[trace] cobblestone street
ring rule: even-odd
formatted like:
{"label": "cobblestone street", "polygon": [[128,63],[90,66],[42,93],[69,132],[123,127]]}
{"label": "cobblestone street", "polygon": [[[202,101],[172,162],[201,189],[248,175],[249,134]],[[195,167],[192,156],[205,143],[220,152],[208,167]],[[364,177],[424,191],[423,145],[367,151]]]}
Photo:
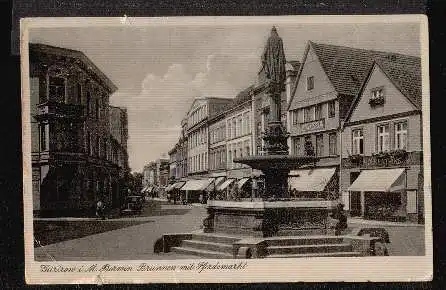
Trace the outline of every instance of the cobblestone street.
{"label": "cobblestone street", "polygon": [[[60,260],[73,261],[78,260],[82,261],[95,260],[158,260],[194,258],[198,257],[170,253],[166,254],[153,254],[153,244],[163,233],[188,232],[200,229],[202,221],[206,214],[205,206],[197,205],[181,205],[163,204],[161,209],[166,210],[176,209],[178,213],[188,213],[175,215],[164,215],[145,217],[131,217],[121,218],[127,220],[132,219],[140,221],[152,221],[142,224],[123,228],[89,236],[35,248],[35,260],[40,261]],[[415,255],[424,255],[424,228],[418,225],[392,226],[386,224],[382,226],[386,228],[390,235],[389,254],[393,256],[398,255],[408,256]],[[371,225],[357,223],[359,222],[355,221],[349,223],[351,227],[361,226],[366,227]]]}

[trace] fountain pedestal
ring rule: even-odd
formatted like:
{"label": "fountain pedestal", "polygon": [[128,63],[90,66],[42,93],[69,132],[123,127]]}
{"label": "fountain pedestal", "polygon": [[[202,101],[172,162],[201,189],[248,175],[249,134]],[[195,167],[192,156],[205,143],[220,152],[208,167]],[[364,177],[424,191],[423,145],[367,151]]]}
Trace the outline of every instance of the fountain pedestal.
{"label": "fountain pedestal", "polygon": [[207,206],[208,216],[204,222],[204,232],[257,237],[265,237],[291,235],[308,235],[315,234],[319,235],[332,233],[328,221],[330,213],[336,205],[333,200],[312,200],[258,201],[229,201],[209,200]]}

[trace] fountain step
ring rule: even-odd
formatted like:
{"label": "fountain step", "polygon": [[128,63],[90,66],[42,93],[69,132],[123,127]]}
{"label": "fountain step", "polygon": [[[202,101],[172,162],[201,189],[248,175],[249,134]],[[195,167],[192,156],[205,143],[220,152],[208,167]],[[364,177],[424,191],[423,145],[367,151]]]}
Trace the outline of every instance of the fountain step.
{"label": "fountain step", "polygon": [[188,248],[192,248],[202,250],[220,252],[231,254],[232,254],[233,248],[232,243],[218,243],[206,241],[194,240],[183,240],[181,246],[181,247]]}
{"label": "fountain step", "polygon": [[345,251],[347,252],[338,252],[318,253],[314,253],[294,254],[279,254],[269,255],[265,257],[267,258],[294,258],[315,257],[358,257],[363,255],[359,252],[349,251]]}
{"label": "fountain step", "polygon": [[282,246],[303,245],[308,245],[331,244],[338,244],[343,243],[343,237],[335,236],[295,236],[291,237],[281,237],[269,238],[265,240],[266,244],[269,246]]}
{"label": "fountain step", "polygon": [[243,238],[244,237],[239,237],[226,235],[218,234],[213,234],[202,233],[198,234],[194,234],[192,238],[193,240],[211,242],[216,243],[227,244],[231,244],[231,245],[235,242]]}
{"label": "fountain step", "polygon": [[352,250],[352,245],[349,243],[341,243],[337,244],[319,244],[297,245],[285,246],[281,245],[277,246],[270,246],[266,248],[267,255],[284,254],[298,254],[319,253],[323,253],[344,252],[348,252]]}
{"label": "fountain step", "polygon": [[182,247],[175,247],[171,248],[171,251],[176,253],[189,255],[193,255],[204,258],[221,258],[232,259],[234,255],[227,253],[214,251],[197,249],[195,248],[184,247],[180,246]]}

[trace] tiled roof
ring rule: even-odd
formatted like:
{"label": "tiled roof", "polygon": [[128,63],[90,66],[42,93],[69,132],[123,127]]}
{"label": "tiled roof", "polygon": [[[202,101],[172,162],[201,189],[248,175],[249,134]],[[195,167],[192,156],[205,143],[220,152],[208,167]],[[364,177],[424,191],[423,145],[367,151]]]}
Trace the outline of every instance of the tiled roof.
{"label": "tiled roof", "polygon": [[379,60],[392,63],[398,63],[400,67],[409,66],[407,67],[415,66],[420,63],[420,58],[413,56],[405,55],[389,52],[385,52],[339,46],[327,44],[314,43],[310,41],[310,43],[318,57],[328,77],[338,93],[343,94],[356,96],[358,93],[367,75],[375,60]]}
{"label": "tiled roof", "polygon": [[396,62],[390,61],[381,60],[377,60],[376,62],[378,66],[382,69],[398,89],[419,109],[421,109],[422,103],[422,94],[421,71],[421,63],[419,62],[411,64],[404,64]]}
{"label": "tiled roof", "polygon": [[251,98],[250,92],[251,92],[254,87],[254,85],[250,85],[250,86],[238,93],[236,97],[235,97],[233,101],[230,105],[230,107],[238,105],[250,100]]}

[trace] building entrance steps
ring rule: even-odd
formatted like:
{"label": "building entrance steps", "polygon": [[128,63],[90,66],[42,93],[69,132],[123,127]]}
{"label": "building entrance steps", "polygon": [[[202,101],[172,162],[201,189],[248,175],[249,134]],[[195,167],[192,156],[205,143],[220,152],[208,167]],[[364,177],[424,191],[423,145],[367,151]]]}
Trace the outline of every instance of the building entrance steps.
{"label": "building entrance steps", "polygon": [[[181,254],[193,255],[205,258],[224,258],[228,259],[239,258],[278,258],[321,257],[334,257],[365,256],[364,251],[356,249],[350,236],[333,236],[325,235],[274,237],[266,238],[260,238],[240,236],[234,236],[218,234],[194,232],[189,235],[170,248],[170,251]],[[250,254],[240,254],[244,251]]]}

